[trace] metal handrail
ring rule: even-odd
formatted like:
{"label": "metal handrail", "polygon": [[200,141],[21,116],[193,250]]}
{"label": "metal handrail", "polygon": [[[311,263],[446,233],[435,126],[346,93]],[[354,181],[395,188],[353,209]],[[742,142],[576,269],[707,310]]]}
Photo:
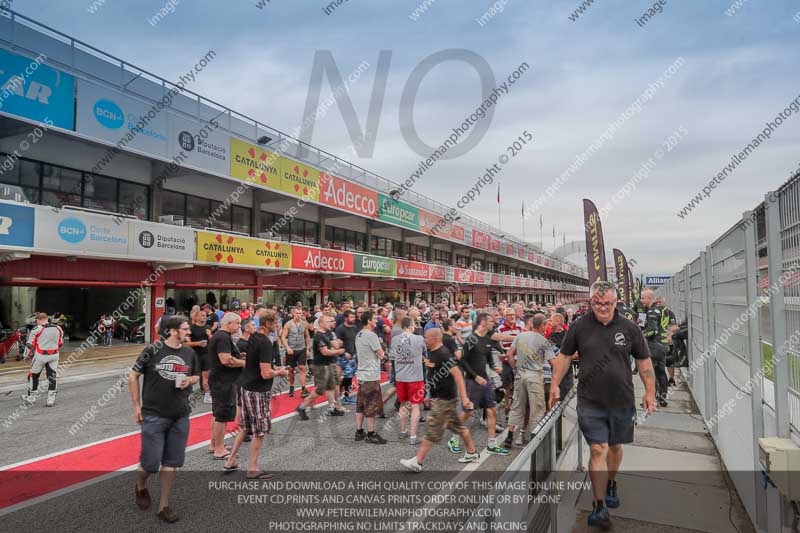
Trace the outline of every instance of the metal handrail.
{"label": "metal handrail", "polygon": [[[189,89],[183,88],[180,93],[194,96],[198,104],[204,103],[222,109],[220,115],[225,114],[230,118],[236,118],[254,126],[256,133],[259,127],[279,136],[271,142],[288,139],[297,144],[300,150],[312,150],[335,162],[350,167],[351,172],[348,178],[362,185],[371,185],[366,180],[358,179],[365,175],[374,177],[383,187],[382,192],[388,192],[402,186],[397,183],[308,143],[241,113]],[[0,8],[0,13],[5,12],[9,13],[12,26],[19,18],[32,26],[44,29],[54,37],[61,37],[72,49],[72,58],[77,44],[119,65],[122,72],[128,71],[137,74],[134,78],[127,81],[125,85],[144,75],[153,78],[163,86],[167,85],[173,88],[179,88],[175,83],[106,52],[8,8]],[[498,232],[502,230],[460,211],[461,218],[466,218],[472,227],[487,232]],[[447,214],[452,208],[413,190],[412,194],[428,202],[435,212],[440,215]],[[529,244],[515,236],[504,239],[512,244],[525,247]],[[541,253],[580,269],[579,265],[565,259],[555,257],[541,250]],[[126,89],[117,82],[103,78],[104,81]],[[82,71],[73,64],[69,67],[94,77],[91,73]],[[507,235],[508,231],[498,234]],[[5,41],[13,45],[14,41]],[[354,170],[362,171],[358,175]],[[569,274],[579,276],[581,274]],[[146,94],[141,96],[147,98]]]}

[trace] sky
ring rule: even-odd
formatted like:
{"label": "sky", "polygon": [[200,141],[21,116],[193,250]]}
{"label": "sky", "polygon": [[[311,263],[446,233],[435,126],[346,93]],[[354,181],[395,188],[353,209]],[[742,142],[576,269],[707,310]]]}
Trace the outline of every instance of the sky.
{"label": "sky", "polygon": [[[218,56],[197,78],[192,90],[288,133],[302,124],[315,57],[328,50],[343,77],[367,65],[343,95],[353,103],[360,129],[364,130],[379,71],[379,53],[390,60],[381,107],[372,106],[378,120],[372,153],[352,153],[353,141],[340,109],[334,105],[316,121],[311,143],[398,183],[409,177],[423,158],[404,138],[400,122],[411,123],[423,142],[439,146],[482,102],[482,85],[477,69],[456,56],[478,57],[499,84],[524,62],[530,66],[478,126],[483,135],[472,149],[456,158],[441,160],[413,185],[414,191],[453,206],[501,156],[516,153],[463,212],[497,226],[500,211],[501,232],[540,241],[540,219],[545,250],[561,243],[584,239],[582,198],[613,207],[602,220],[609,262],[612,247],[621,248],[641,272],[670,274],[682,268],[800,167],[800,113],[793,114],[683,219],[677,214],[779,113],[800,95],[797,52],[800,47],[800,5],[788,0],[662,0],[661,11],[641,25],[637,22],[655,2],[646,1],[597,0],[573,21],[570,17],[581,3],[577,0],[538,2],[512,0],[461,2],[454,0],[346,0],[326,14],[324,0],[269,0],[259,9],[256,0],[207,1],[203,0],[14,0],[16,11],[170,80],[176,79],[211,49]],[[523,221],[521,205],[531,206],[638,98],[641,103],[556,191]],[[416,83],[408,82],[413,72],[433,53],[445,58]],[[628,194],[612,199],[651,157],[653,162]],[[527,133],[534,139],[517,151],[512,144]],[[322,81],[322,101],[332,92],[327,76]],[[417,97],[401,104],[403,93],[415,88]],[[655,84],[659,85],[644,102],[640,95]],[[500,183],[500,210],[497,203],[497,179]],[[667,80],[663,72],[678,64]],[[162,8],[167,15],[152,23]]]}

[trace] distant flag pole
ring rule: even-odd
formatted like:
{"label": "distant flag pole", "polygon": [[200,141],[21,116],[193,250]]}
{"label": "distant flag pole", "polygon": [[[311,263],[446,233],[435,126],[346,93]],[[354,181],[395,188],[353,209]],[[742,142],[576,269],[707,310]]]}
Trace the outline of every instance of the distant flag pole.
{"label": "distant flag pole", "polygon": [[525,241],[525,214],[524,199],[522,202],[521,214],[522,220],[522,225],[523,241]]}
{"label": "distant flag pole", "polygon": [[500,204],[501,206],[500,187],[500,183],[498,180],[497,195],[498,217],[498,228],[502,230],[501,215],[501,209]]}
{"label": "distant flag pole", "polygon": [[540,214],[540,241],[539,241],[542,247],[543,247],[543,215]]}
{"label": "distant flag pole", "polygon": [[556,245],[556,233],[555,226],[553,226],[553,233],[552,233],[554,245],[553,248],[555,251]]}

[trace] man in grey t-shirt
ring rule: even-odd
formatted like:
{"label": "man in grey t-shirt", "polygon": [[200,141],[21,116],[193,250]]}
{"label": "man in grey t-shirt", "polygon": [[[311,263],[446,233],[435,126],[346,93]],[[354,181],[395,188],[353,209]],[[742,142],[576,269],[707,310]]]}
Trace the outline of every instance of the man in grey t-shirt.
{"label": "man in grey t-shirt", "polygon": [[[379,338],[375,332],[376,316],[372,311],[364,311],[361,317],[362,329],[356,334],[355,343],[358,364],[357,373],[359,387],[356,405],[356,428],[355,441],[364,440],[369,443],[378,444],[386,444],[386,440],[381,437],[375,430],[375,417],[383,414],[383,399],[380,384],[381,370],[380,361],[385,355]],[[367,419],[367,431],[365,435],[363,428],[363,418]]]}
{"label": "man in grey t-shirt", "polygon": [[[415,326],[414,321],[409,317],[405,317],[402,321],[403,332],[392,343],[396,371],[395,374],[398,400],[401,404],[400,411],[400,438],[410,437],[412,445],[417,443],[417,430],[419,425],[420,407],[425,395],[423,364],[423,354],[425,350],[425,343],[422,336],[414,334]],[[411,422],[410,435],[407,429],[407,416],[409,403],[411,407]]]}
{"label": "man in grey t-shirt", "polygon": [[[546,409],[544,389],[544,373],[543,366],[545,362],[554,357],[552,344],[544,336],[547,320],[544,314],[537,314],[526,321],[526,330],[515,338],[507,353],[509,363],[515,371],[514,392],[508,430],[508,435],[504,444],[507,448],[512,444],[515,429],[524,424],[526,406],[530,409],[528,425],[525,431],[530,431],[544,415]],[[517,436],[517,444],[522,444],[522,432]]]}

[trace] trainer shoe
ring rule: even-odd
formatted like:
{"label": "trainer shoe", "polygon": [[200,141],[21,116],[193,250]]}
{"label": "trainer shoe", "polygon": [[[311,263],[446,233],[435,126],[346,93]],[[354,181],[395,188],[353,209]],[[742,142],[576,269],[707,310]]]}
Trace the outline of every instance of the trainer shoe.
{"label": "trainer shoe", "polygon": [[31,404],[35,403],[37,398],[35,394],[31,394],[29,393],[27,394],[23,394],[21,398],[25,402]]}
{"label": "trainer shoe", "polygon": [[593,504],[593,508],[592,512],[588,517],[588,526],[597,527],[605,531],[611,529],[611,523],[607,507],[602,501],[595,501]]}
{"label": "trainer shoe", "polygon": [[487,446],[487,451],[491,454],[500,455],[505,456],[510,455],[510,451],[498,445],[496,445],[492,447]]}
{"label": "trainer shoe", "polygon": [[309,396],[310,394],[306,388],[307,387],[302,387],[301,390],[301,397],[303,397],[304,398]]}
{"label": "trainer shoe", "polygon": [[289,387],[288,396],[289,397],[294,397],[294,387],[292,386],[293,387]]}
{"label": "trainer shoe", "polygon": [[360,430],[356,430],[355,437],[354,441],[362,441],[366,439],[366,432],[362,429]]}
{"label": "trainer shoe", "polygon": [[150,508],[151,504],[151,498],[147,487],[141,490],[135,484],[135,500],[137,507],[141,510],[146,510]]}
{"label": "trainer shoe", "polygon": [[605,503],[608,508],[617,508],[620,504],[620,500],[617,493],[617,485],[616,481],[609,480],[607,486],[605,498]]}
{"label": "trainer shoe", "polygon": [[368,433],[365,440],[367,443],[378,444],[385,444],[388,442],[376,432],[372,432],[374,433]]}
{"label": "trainer shoe", "polygon": [[513,443],[514,433],[511,431],[509,431],[506,438],[505,437],[504,443],[503,445],[508,448],[512,447]]}
{"label": "trainer shoe", "polygon": [[158,518],[163,521],[167,523],[174,523],[179,520],[179,516],[169,507],[164,507],[158,514]]}
{"label": "trainer shoe", "polygon": [[448,447],[451,452],[455,454],[459,454],[462,450],[460,446],[460,440],[456,437],[451,437],[448,441]]}
{"label": "trainer shoe", "polygon": [[305,410],[300,407],[299,407],[295,410],[298,414],[300,420],[305,421],[309,420],[309,417]]}
{"label": "trainer shoe", "polygon": [[45,406],[50,407],[54,406],[56,398],[56,391],[48,391],[48,395],[47,398]]}
{"label": "trainer shoe", "polygon": [[212,398],[210,392],[206,392],[205,394],[204,392],[203,403],[206,404],[212,404]]}
{"label": "trainer shoe", "polygon": [[409,437],[409,444],[413,445],[417,445],[420,441],[419,441],[417,436],[413,436]]}
{"label": "trainer shoe", "polygon": [[344,416],[346,412],[345,410],[341,409],[331,409],[327,412],[329,416]]}
{"label": "trainer shoe", "polygon": [[405,468],[413,472],[421,472],[423,468],[422,465],[417,462],[416,457],[413,457],[409,459],[404,459],[400,460],[400,464]]}
{"label": "trainer shoe", "polygon": [[405,439],[409,437],[409,432],[407,431],[401,431],[399,434],[399,438],[401,439]]}
{"label": "trainer shoe", "polygon": [[670,378],[668,382],[668,386],[676,386],[676,383],[674,379],[672,378]]}
{"label": "trainer shoe", "polygon": [[459,464],[460,463],[469,463],[478,461],[480,458],[480,454],[476,449],[476,452],[471,454],[472,453],[466,452],[463,457],[458,459]]}

